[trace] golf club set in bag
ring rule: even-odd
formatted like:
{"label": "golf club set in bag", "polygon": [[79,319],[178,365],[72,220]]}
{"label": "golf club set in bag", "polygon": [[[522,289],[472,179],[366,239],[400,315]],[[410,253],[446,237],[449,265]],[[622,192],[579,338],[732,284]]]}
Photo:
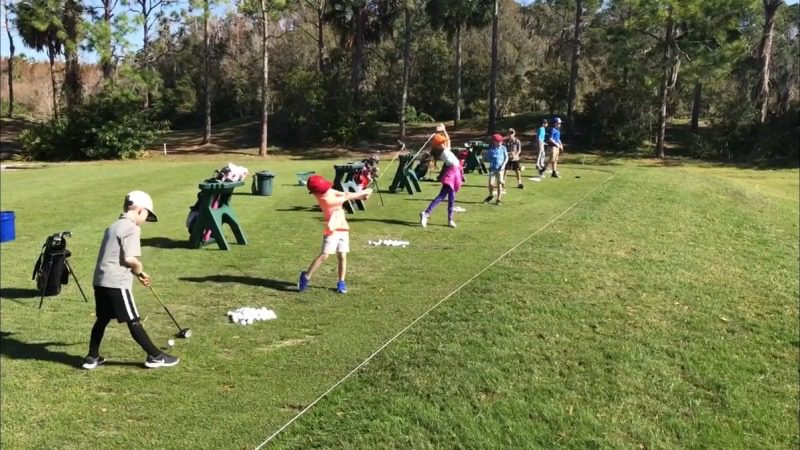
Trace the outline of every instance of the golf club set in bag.
{"label": "golf club set in bag", "polygon": [[[48,236],[33,269],[32,279],[36,281],[40,294],[39,310],[42,308],[44,297],[58,295],[61,291],[62,285],[67,285],[71,274],[84,300],[89,302],[69,261],[72,254],[67,248],[67,238],[73,236],[69,230]],[[153,288],[149,286],[150,290],[178,328],[176,336],[184,339],[191,337],[192,333],[189,328],[182,328]]]}

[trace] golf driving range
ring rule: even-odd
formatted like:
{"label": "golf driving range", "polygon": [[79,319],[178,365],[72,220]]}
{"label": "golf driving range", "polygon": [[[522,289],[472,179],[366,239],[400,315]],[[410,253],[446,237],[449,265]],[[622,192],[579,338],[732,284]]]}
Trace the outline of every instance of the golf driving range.
{"label": "golf driving range", "polygon": [[[457,229],[448,228],[445,210],[435,210],[426,229],[419,226],[419,213],[438,192],[439,184],[423,181],[421,193],[382,193],[384,206],[375,194],[347,219],[351,228],[347,295],[336,294],[336,263],[323,264],[305,293],[296,292],[297,275],[319,251],[323,215],[295,174],[312,171],[333,180],[334,166],[348,159],[255,158],[251,156],[155,157],[137,161],[63,164],[2,172],[2,210],[16,212],[16,237],[0,247],[2,449],[151,448],[155,449],[290,448],[796,448],[798,444],[798,215],[798,169],[763,170],[570,154],[560,164],[562,178],[529,183],[524,190],[509,189],[501,207],[483,204],[487,176],[471,173],[458,195]],[[92,274],[103,229],[119,215],[123,196],[135,188],[151,194],[160,221],[142,226],[142,263],[152,279],[152,290],[135,283],[133,293],[150,339],[182,360],[179,366],[156,370],[142,369],[143,354],[123,325],[111,322],[101,348],[108,361],[96,370],[80,371],[94,317]],[[229,251],[210,246],[191,248],[185,220],[202,180],[229,161],[274,175],[271,196],[251,195],[250,179],[230,197],[248,245],[238,245],[227,227]],[[30,273],[46,237],[69,229],[70,264],[91,301],[85,302],[73,279],[39,308],[39,293]],[[270,308],[278,317],[244,326],[231,322],[226,313],[241,307]],[[380,186],[386,190],[397,166],[386,167],[394,152],[382,154]],[[379,240],[406,241],[406,246],[369,244]]]}

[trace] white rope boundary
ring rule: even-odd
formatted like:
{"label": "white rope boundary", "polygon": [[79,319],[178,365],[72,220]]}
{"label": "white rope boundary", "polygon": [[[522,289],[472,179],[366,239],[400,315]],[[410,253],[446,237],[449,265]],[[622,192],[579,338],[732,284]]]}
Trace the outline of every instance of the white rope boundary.
{"label": "white rope boundary", "polygon": [[369,362],[389,345],[414,325],[471,282],[506,256],[522,245],[565,215],[586,198],[615,177],[620,172],[616,172],[585,194],[573,204],[555,217],[523,239],[518,243],[506,251],[485,267],[440,300],[407,325],[378,348],[362,362],[339,380],[277,430],[264,441],[254,449],[259,450],[273,439],[295,421],[302,416],[326,396]]}

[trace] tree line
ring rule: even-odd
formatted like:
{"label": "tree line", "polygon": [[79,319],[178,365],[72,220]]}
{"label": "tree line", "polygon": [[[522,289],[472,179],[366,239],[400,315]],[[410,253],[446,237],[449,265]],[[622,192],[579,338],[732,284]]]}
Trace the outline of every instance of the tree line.
{"label": "tree line", "polygon": [[[797,159],[799,9],[780,0],[539,0],[523,5],[511,0],[247,0],[225,5],[215,0],[3,0],[10,49],[7,112],[13,116],[14,44],[9,27],[15,27],[24,46],[47,53],[51,70],[53,117],[28,132],[22,142],[40,157],[83,158],[133,156],[147,141],[167,128],[203,126],[203,143],[214,140],[214,124],[236,119],[259,119],[259,154],[266,155],[270,138],[287,144],[340,143],[371,137],[378,121],[399,123],[399,138],[405,138],[407,123],[451,119],[456,127],[464,120],[485,116],[487,133],[496,131],[498,118],[522,112],[563,115],[570,134],[590,145],[635,151],[651,140],[655,157],[666,157],[667,125],[673,118],[688,118],[694,156],[756,160]],[[89,51],[96,53],[104,82],[98,87],[82,83],[79,54]],[[59,87],[53,70],[58,60],[64,60],[64,80]],[[100,121],[105,128],[93,136],[77,130]],[[62,140],[60,151],[52,140]],[[223,5],[227,13],[214,14]]]}

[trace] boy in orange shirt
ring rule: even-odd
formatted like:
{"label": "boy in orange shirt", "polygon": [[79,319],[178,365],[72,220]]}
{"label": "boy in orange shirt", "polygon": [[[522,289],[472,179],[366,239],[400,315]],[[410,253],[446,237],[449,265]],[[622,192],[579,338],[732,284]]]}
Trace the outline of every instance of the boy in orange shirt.
{"label": "boy in orange shirt", "polygon": [[358,193],[342,192],[332,189],[332,183],[321,176],[315,175],[308,178],[307,185],[309,192],[315,196],[323,212],[326,223],[323,235],[322,251],[312,262],[307,270],[300,273],[298,284],[298,291],[302,292],[307,289],[312,275],[331,254],[336,253],[338,258],[338,275],[337,292],[343,294],[347,292],[345,280],[346,268],[346,255],[349,251],[349,228],[343,207],[344,202],[350,200],[365,200],[372,194],[372,189],[366,189]]}

